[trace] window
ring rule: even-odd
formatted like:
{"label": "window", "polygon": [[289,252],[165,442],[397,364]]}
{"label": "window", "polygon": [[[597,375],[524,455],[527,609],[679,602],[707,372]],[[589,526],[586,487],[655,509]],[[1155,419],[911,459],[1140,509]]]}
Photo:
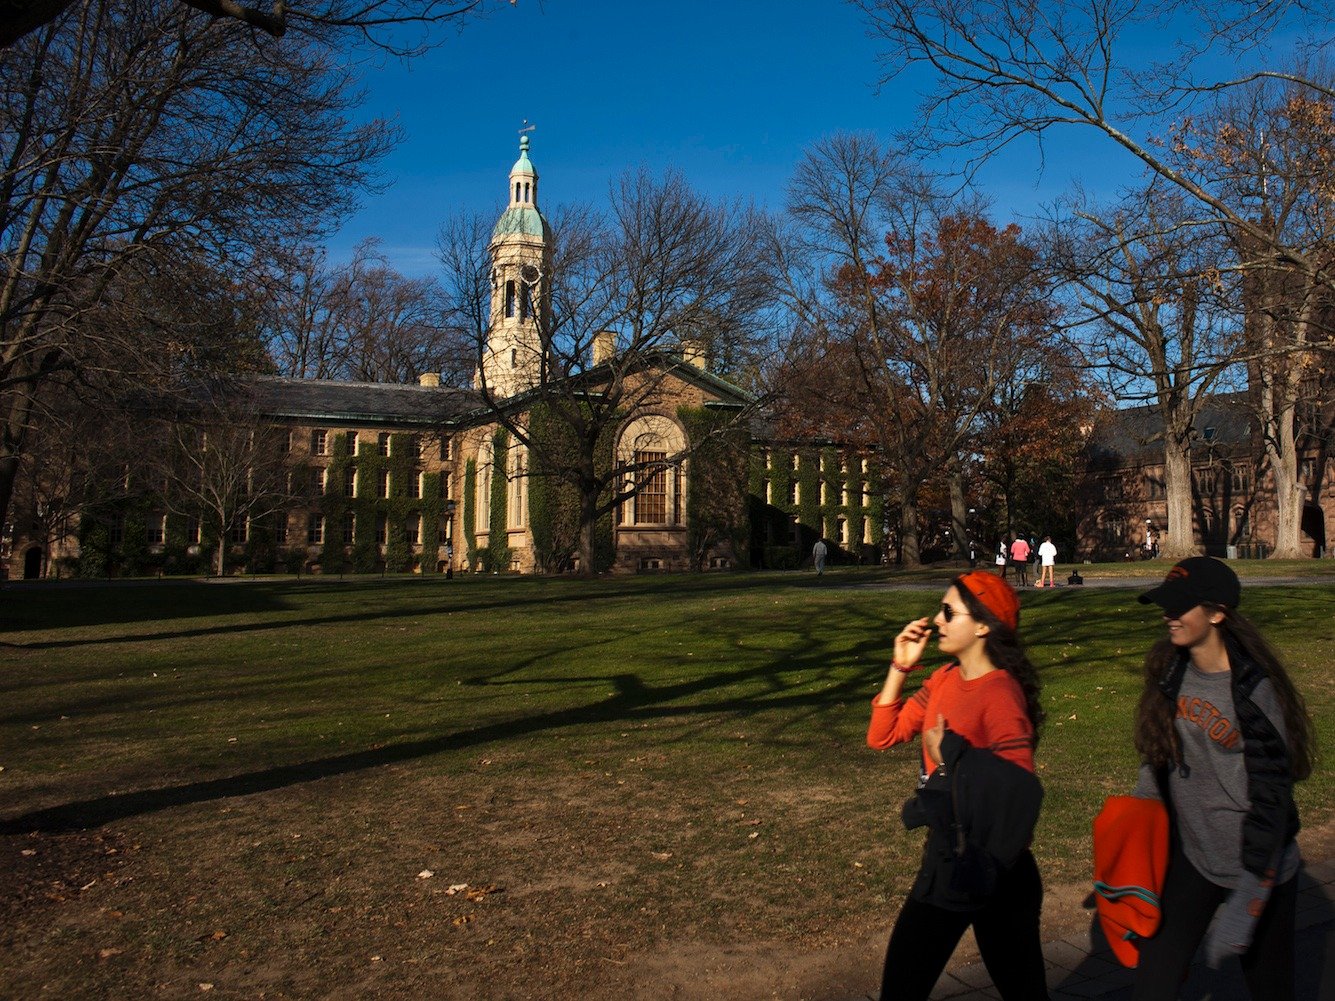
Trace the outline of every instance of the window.
{"label": "window", "polygon": [[322,545],[324,540],[324,515],[317,513],[312,513],[308,515],[307,529],[307,543],[310,545]]}
{"label": "window", "polygon": [[[667,468],[660,466],[656,468],[642,469],[637,475],[637,479],[640,484],[639,490],[635,498],[635,522],[640,523],[664,523],[667,519]],[[639,451],[634,454],[634,461],[638,464],[662,463],[666,458],[666,453],[660,452]]]}
{"label": "window", "polygon": [[323,455],[327,454],[327,432],[323,430],[315,430],[311,432],[311,453],[315,455]]}
{"label": "window", "polygon": [[1217,485],[1215,469],[1210,467],[1204,467],[1196,470],[1197,489],[1202,496],[1212,496],[1216,491]]}
{"label": "window", "polygon": [[389,470],[380,470],[378,474],[377,487],[377,497],[386,499],[389,495]]}
{"label": "window", "polygon": [[763,467],[767,470],[771,468],[771,463],[772,459],[770,449],[762,449],[760,454]]}
{"label": "window", "polygon": [[1248,513],[1246,509],[1239,507],[1234,510],[1233,514],[1235,539],[1245,539],[1250,537],[1250,526]]}
{"label": "window", "polygon": [[842,517],[836,519],[835,528],[835,541],[841,546],[846,543],[846,520]]}
{"label": "window", "polygon": [[358,436],[356,431],[347,431],[345,434],[346,454],[351,456],[356,454],[357,446],[357,440]]}
{"label": "window", "polygon": [[351,511],[344,512],[343,522],[342,539],[344,544],[349,545],[353,544],[355,540],[355,526],[356,518],[355,513]]}
{"label": "window", "polygon": [[451,474],[447,472],[441,472],[439,480],[439,493],[442,498],[450,498]]}
{"label": "window", "polygon": [[790,469],[796,472],[799,468],[799,453],[793,452],[790,457]]}
{"label": "window", "polygon": [[772,485],[770,480],[767,479],[763,481],[762,488],[762,493],[765,504],[772,504]]}
{"label": "window", "polygon": [[1236,495],[1248,495],[1251,491],[1251,473],[1248,468],[1236,465],[1231,467],[1230,474],[1230,481],[1232,492]]}
{"label": "window", "polygon": [[276,544],[281,545],[286,545],[288,541],[288,525],[286,513],[278,513],[277,518],[274,536]]}
{"label": "window", "polygon": [[848,490],[846,482],[840,485],[840,497],[839,504],[842,506],[848,506]]}
{"label": "window", "polygon": [[242,517],[231,525],[229,535],[230,541],[234,544],[243,544],[247,541],[248,535],[248,518]]}
{"label": "window", "polygon": [[165,522],[166,516],[163,514],[155,513],[150,515],[146,527],[146,540],[149,545],[160,545],[164,543],[165,537]]}
{"label": "window", "polygon": [[422,481],[423,473],[420,471],[413,471],[409,478],[409,496],[414,499],[422,497]]}
{"label": "window", "polygon": [[294,432],[289,429],[286,434],[286,450],[289,454],[294,451],[296,437]]}
{"label": "window", "polygon": [[356,496],[356,468],[351,465],[345,467],[343,474],[343,492],[344,496],[351,498]]}
{"label": "window", "polygon": [[505,283],[504,290],[504,316],[511,319],[515,316],[516,300],[516,288],[514,280],[510,280]]}
{"label": "window", "polygon": [[124,540],[125,520],[123,513],[118,513],[114,517],[110,527],[110,542],[112,546],[118,546],[122,544]]}
{"label": "window", "polygon": [[1166,494],[1164,482],[1162,478],[1152,475],[1147,475],[1145,479],[1145,494],[1147,499],[1155,500],[1164,498]]}
{"label": "window", "polygon": [[438,530],[438,540],[439,544],[443,545],[451,541],[452,535],[452,521],[448,518],[442,518],[439,523]]}
{"label": "window", "polygon": [[532,314],[532,290],[526,283],[522,288],[520,295],[520,320],[527,320]]}
{"label": "window", "polygon": [[449,461],[452,457],[452,440],[450,436],[446,435],[440,435],[440,457],[442,461]]}
{"label": "window", "polygon": [[1204,428],[1203,437],[1206,442],[1212,442],[1216,436],[1216,428],[1213,426],[1208,426]]}
{"label": "window", "polygon": [[790,480],[788,487],[788,496],[787,500],[790,505],[795,505],[800,503],[800,489],[797,480]]}
{"label": "window", "polygon": [[199,517],[193,516],[189,516],[186,523],[185,538],[187,545],[199,545],[201,533]]}
{"label": "window", "polygon": [[412,513],[408,515],[405,525],[405,533],[407,544],[411,546],[416,546],[420,544],[421,526],[421,517],[419,513]]}
{"label": "window", "polygon": [[828,481],[822,480],[820,486],[820,503],[823,505],[829,504],[831,495],[831,486]]}
{"label": "window", "polygon": [[327,472],[323,467],[318,467],[310,469],[310,483],[311,493],[316,496],[324,495],[325,491]]}
{"label": "window", "polygon": [[378,453],[380,456],[387,457],[391,455],[391,437],[389,433],[380,433],[377,440],[378,446]]}
{"label": "window", "polygon": [[387,516],[383,513],[376,515],[376,543],[383,546],[387,540]]}
{"label": "window", "polygon": [[408,438],[407,444],[409,455],[415,459],[420,459],[422,455],[422,443],[420,437],[413,435]]}

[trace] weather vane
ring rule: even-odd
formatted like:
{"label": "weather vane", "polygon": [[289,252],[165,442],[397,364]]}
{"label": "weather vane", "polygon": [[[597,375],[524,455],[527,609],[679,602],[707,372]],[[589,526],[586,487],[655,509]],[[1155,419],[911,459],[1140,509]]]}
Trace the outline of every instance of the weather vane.
{"label": "weather vane", "polygon": [[525,133],[533,131],[536,129],[536,125],[530,123],[527,119],[523,119],[523,126],[518,131],[521,135]]}

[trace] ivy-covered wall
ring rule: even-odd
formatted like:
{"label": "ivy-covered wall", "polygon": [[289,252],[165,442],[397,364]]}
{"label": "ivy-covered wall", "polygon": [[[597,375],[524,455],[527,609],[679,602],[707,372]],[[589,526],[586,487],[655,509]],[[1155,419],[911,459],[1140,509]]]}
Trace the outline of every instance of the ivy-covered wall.
{"label": "ivy-covered wall", "polygon": [[[751,546],[753,562],[771,569],[791,569],[809,562],[811,549],[818,537],[823,537],[831,549],[831,562],[868,562],[876,560],[883,542],[881,485],[873,471],[863,472],[860,458],[831,447],[759,447],[753,447],[748,479],[751,496]],[[844,543],[837,543],[839,519],[844,520]],[[791,540],[790,523],[797,522],[797,542]],[[792,454],[797,453],[797,469],[792,468]],[[794,483],[797,488],[797,502],[792,501]],[[766,481],[769,485],[769,498],[766,502]],[[869,533],[871,542],[863,542]]]}
{"label": "ivy-covered wall", "polygon": [[749,565],[749,512],[747,500],[747,481],[749,440],[745,428],[736,427],[732,413],[704,407],[680,407],[677,412],[692,449],[686,506],[688,541],[692,566],[696,570],[708,569],[710,558],[725,549],[741,568]]}

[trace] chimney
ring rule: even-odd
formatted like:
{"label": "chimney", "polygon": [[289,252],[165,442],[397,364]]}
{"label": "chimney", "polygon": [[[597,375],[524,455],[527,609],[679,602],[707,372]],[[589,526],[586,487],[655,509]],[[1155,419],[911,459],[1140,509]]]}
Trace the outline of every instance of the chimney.
{"label": "chimney", "polygon": [[593,350],[592,361],[595,366],[611,360],[615,353],[616,343],[616,332],[612,330],[602,330],[595,334],[593,341]]}
{"label": "chimney", "polygon": [[679,348],[681,356],[684,361],[702,370],[707,370],[707,360],[703,342],[692,338],[681,338]]}
{"label": "chimney", "polygon": [[419,374],[419,386],[431,388],[436,388],[440,386],[440,374],[433,372]]}

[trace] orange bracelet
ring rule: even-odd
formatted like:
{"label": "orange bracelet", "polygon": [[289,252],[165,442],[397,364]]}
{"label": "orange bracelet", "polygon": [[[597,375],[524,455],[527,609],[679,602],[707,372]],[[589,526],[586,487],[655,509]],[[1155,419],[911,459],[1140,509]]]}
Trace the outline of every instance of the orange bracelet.
{"label": "orange bracelet", "polygon": [[909,674],[916,670],[919,665],[915,665],[908,667],[901,666],[897,663],[892,661],[892,665],[891,666],[894,671],[905,674]]}

